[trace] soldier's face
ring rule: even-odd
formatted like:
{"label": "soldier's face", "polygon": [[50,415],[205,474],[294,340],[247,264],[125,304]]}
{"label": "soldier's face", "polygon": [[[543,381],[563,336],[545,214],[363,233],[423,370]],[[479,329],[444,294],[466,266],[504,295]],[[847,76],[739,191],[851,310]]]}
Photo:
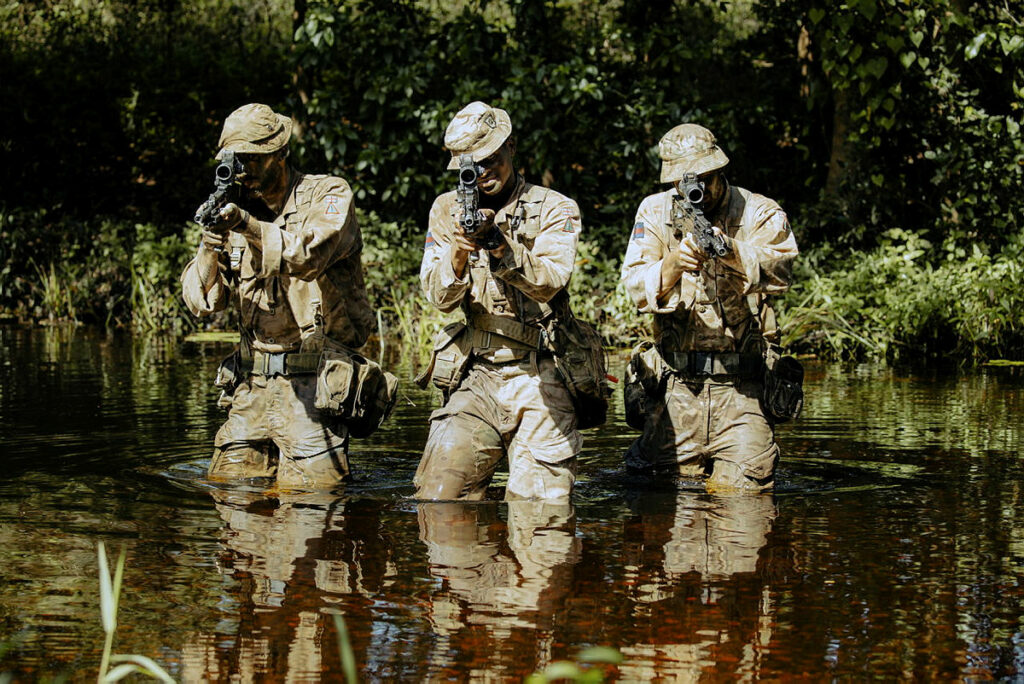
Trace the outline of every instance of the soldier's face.
{"label": "soldier's face", "polygon": [[244,173],[242,184],[252,195],[261,196],[264,192],[272,190],[278,185],[283,174],[284,160],[278,154],[238,154],[237,158],[242,162]]}
{"label": "soldier's face", "polygon": [[707,211],[716,209],[724,196],[726,189],[726,184],[723,175],[720,170],[718,170],[699,176],[698,180],[704,184],[704,199],[702,203],[702,210]]}
{"label": "soldier's face", "polygon": [[482,171],[478,179],[478,186],[481,192],[487,195],[496,195],[506,188],[514,173],[513,159],[514,149],[514,143],[506,142],[494,153],[479,163]]}

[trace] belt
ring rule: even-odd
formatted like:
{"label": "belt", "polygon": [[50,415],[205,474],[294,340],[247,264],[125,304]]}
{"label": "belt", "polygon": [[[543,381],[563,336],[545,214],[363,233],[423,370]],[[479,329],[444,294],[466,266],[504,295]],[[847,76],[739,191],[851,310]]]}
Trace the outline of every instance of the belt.
{"label": "belt", "polygon": [[[281,376],[315,373],[318,367],[320,356],[320,352],[277,352],[273,353],[254,350],[251,361],[252,365],[251,373],[271,377],[275,375],[283,375]],[[243,360],[244,365],[249,360]]]}
{"label": "belt", "polygon": [[547,349],[546,334],[540,327],[522,323],[513,319],[486,314],[478,314],[467,321],[470,331],[471,346],[475,348],[507,348],[521,350],[542,350]]}
{"label": "belt", "polygon": [[691,351],[689,352],[665,352],[664,358],[674,371],[684,376],[701,377],[717,375],[752,376],[757,375],[763,368],[763,356],[756,354],[745,354],[730,352],[709,352]]}

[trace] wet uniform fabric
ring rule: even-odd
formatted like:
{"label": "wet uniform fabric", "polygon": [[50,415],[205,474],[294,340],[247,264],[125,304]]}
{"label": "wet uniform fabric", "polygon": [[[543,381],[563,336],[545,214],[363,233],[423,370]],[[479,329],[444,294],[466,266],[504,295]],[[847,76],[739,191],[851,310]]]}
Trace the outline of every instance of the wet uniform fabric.
{"label": "wet uniform fabric", "polygon": [[684,272],[675,286],[659,300],[662,260],[680,245],[671,220],[672,199],[678,194],[675,188],[646,197],[640,205],[622,268],[622,279],[639,312],[653,314],[653,337],[663,357],[675,370],[667,380],[664,400],[656,403],[645,419],[643,433],[626,454],[627,465],[638,468],[669,467],[684,475],[697,475],[713,469],[710,483],[745,488],[770,487],[779,452],[772,428],[760,406],[762,373],[702,375],[688,372],[685,363],[690,352],[761,355],[761,338],[775,335],[774,314],[765,297],[784,292],[789,286],[791,264],[799,251],[783,210],[771,199],[730,185],[717,213],[706,217],[730,239],[731,253],[707,262],[700,273]]}
{"label": "wet uniform fabric", "polygon": [[[232,231],[219,259],[219,275],[209,291],[204,291],[196,259],[187,265],[181,277],[184,301],[191,312],[201,317],[227,308],[232,289],[238,296],[243,358],[283,352],[316,353],[325,347],[341,345],[352,349],[362,346],[374,324],[374,315],[366,294],[361,263],[362,238],[354,212],[351,187],[342,178],[293,172],[292,187],[282,210],[278,216],[259,215],[257,208],[246,207],[260,220],[243,235]],[[265,375],[257,370],[243,378],[231,397],[228,418],[216,435],[210,478],[277,477],[279,485],[321,487],[335,483],[348,474],[347,431],[338,419],[320,416],[314,407],[315,375],[311,372]]]}
{"label": "wet uniform fabric", "polygon": [[[468,373],[443,407],[432,414],[428,441],[415,478],[419,499],[480,499],[503,456],[508,458],[510,475],[505,498],[565,499],[575,482],[576,460],[582,443],[570,395],[556,373],[550,352],[532,350],[498,335],[475,335],[473,353]],[[564,297],[574,264],[581,223],[577,203],[558,192],[519,180],[508,201],[496,214],[495,222],[509,243],[501,260],[481,250],[469,261],[462,278],[456,276],[450,260],[453,231],[459,230],[457,219],[458,204],[455,191],[439,196],[432,205],[420,275],[423,290],[430,302],[446,313],[461,307],[470,326],[481,316],[490,315],[533,326],[551,315],[550,301],[557,296]]]}

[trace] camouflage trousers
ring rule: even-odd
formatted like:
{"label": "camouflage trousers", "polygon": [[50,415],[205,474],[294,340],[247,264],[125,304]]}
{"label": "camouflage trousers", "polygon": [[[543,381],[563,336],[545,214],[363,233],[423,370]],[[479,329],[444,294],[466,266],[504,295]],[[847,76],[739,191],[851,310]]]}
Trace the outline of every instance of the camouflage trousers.
{"label": "camouflage trousers", "polygon": [[707,486],[711,489],[767,490],[773,486],[774,473],[779,454],[772,426],[765,417],[760,405],[762,385],[760,378],[739,378],[724,382],[720,376],[695,379],[672,373],[667,377],[664,398],[654,402],[645,419],[643,433],[631,446],[626,455],[627,467],[644,470],[675,470],[682,476],[700,476],[709,472]]}
{"label": "camouflage trousers", "polygon": [[348,433],[339,419],[321,415],[314,406],[315,374],[273,376],[251,375],[237,387],[232,397],[228,418],[216,435],[214,453],[209,469],[209,478],[222,481],[258,477],[275,478],[279,486],[290,488],[326,488],[338,483],[349,475],[347,451]]}
{"label": "camouflage trousers", "polygon": [[531,353],[521,361],[499,364],[474,359],[466,376],[442,408],[433,413],[427,443],[414,480],[417,498],[435,500],[481,500],[502,458],[508,459],[509,473],[505,499],[567,500],[575,483],[576,461],[582,443],[570,395],[556,373],[554,360]]}

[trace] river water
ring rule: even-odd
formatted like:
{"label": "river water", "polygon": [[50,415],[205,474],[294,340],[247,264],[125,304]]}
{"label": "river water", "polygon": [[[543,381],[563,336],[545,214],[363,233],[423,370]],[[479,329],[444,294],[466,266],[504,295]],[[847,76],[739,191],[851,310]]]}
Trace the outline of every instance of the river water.
{"label": "river water", "polygon": [[587,432],[574,504],[420,504],[407,498],[436,395],[412,387],[404,367],[401,401],[386,428],[350,449],[356,480],[328,496],[209,486],[202,478],[213,435],[223,417],[209,380],[227,348],[79,330],[0,328],[0,681],[95,680],[103,647],[96,542],[127,553],[114,653],[149,655],[179,681],[339,681],[342,668],[334,616],[343,615],[360,677],[364,681],[517,681],[557,660],[575,660],[590,645],[610,646],[623,655],[619,666],[602,666],[609,681],[790,679],[981,680],[1024,678],[1024,420],[1024,372],[1011,368],[898,371],[871,366],[808,365],[807,404],[801,419],[778,430],[784,454],[774,495],[716,498],[691,485],[631,478],[623,470],[620,457],[635,435],[622,420],[620,391],[609,425]]}

